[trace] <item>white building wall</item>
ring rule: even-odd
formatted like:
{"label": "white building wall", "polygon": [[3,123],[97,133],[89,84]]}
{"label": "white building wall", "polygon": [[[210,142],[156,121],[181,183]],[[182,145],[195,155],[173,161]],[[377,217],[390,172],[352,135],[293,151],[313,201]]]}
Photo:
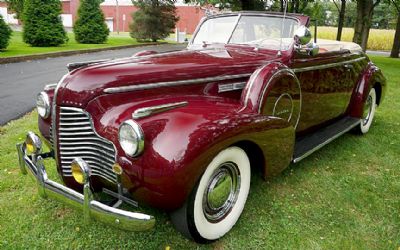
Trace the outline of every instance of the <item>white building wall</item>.
{"label": "white building wall", "polygon": [[5,20],[6,23],[11,24],[18,24],[18,20],[16,19],[15,18],[15,14],[8,14],[7,8],[5,7],[0,7],[0,15],[2,15],[4,20]]}
{"label": "white building wall", "polygon": [[65,28],[66,27],[73,27],[73,25],[72,14],[61,14],[60,17],[61,15],[62,22]]}

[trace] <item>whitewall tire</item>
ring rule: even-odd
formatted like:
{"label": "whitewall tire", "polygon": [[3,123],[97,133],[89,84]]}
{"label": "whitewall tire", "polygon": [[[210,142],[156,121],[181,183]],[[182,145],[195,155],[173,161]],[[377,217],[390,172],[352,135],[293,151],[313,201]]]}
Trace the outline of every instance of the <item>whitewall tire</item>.
{"label": "whitewall tire", "polygon": [[369,130],[372,124],[374,118],[377,105],[376,99],[377,99],[376,95],[376,91],[373,87],[369,93],[369,94],[365,103],[364,102],[363,114],[360,125],[359,130],[360,134],[366,134]]}
{"label": "whitewall tire", "polygon": [[251,171],[249,158],[243,149],[233,146],[221,151],[210,163],[183,207],[171,214],[172,220],[177,229],[186,236],[200,243],[206,243],[220,238],[230,231],[240,217],[247,199],[250,187]]}

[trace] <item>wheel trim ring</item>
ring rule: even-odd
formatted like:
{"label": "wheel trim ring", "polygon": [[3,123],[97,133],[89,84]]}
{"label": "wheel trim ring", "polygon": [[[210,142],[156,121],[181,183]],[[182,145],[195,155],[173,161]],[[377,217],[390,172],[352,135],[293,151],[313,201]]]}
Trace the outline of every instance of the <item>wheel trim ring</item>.
{"label": "wheel trim ring", "polygon": [[[211,223],[217,223],[223,220],[232,210],[235,205],[239,195],[240,191],[240,184],[241,180],[239,168],[235,163],[231,162],[225,162],[218,167],[211,176],[206,187],[203,195],[203,199],[202,203],[203,211],[205,218]],[[217,207],[213,206],[210,200],[210,195],[215,189],[216,185],[220,179],[223,175],[222,173],[230,174],[229,175],[231,182],[229,194],[221,206]]]}
{"label": "wheel trim ring", "polygon": [[[372,110],[373,106],[372,108],[373,102],[372,104],[373,100],[373,99],[371,95],[369,95],[367,99],[366,103],[364,107],[364,111],[363,124],[364,126],[367,125],[370,119]],[[364,112],[366,111],[368,110],[368,112]]]}

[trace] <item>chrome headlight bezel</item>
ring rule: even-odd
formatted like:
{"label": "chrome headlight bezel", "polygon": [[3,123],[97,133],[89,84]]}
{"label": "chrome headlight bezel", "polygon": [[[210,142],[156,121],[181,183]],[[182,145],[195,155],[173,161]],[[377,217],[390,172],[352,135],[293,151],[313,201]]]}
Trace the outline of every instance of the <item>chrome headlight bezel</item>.
{"label": "chrome headlight bezel", "polygon": [[[140,125],[136,122],[132,120],[127,120],[122,123],[119,128],[118,137],[120,145],[124,152],[128,155],[132,157],[134,157],[138,156],[143,152],[144,148],[144,134],[142,129]],[[131,138],[126,138],[129,137]]]}
{"label": "chrome headlight bezel", "polygon": [[51,112],[50,98],[46,92],[42,91],[37,96],[36,102],[36,106],[38,111],[39,116],[44,119],[48,118]]}

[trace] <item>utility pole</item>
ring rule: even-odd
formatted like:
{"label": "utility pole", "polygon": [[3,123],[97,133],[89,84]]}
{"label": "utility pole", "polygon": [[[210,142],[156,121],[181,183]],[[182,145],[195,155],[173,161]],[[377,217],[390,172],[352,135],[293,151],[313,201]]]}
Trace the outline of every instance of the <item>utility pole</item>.
{"label": "utility pole", "polygon": [[119,27],[120,29],[119,24],[119,4],[118,0],[116,0],[116,28],[118,36],[119,34],[119,30],[120,32]]}

